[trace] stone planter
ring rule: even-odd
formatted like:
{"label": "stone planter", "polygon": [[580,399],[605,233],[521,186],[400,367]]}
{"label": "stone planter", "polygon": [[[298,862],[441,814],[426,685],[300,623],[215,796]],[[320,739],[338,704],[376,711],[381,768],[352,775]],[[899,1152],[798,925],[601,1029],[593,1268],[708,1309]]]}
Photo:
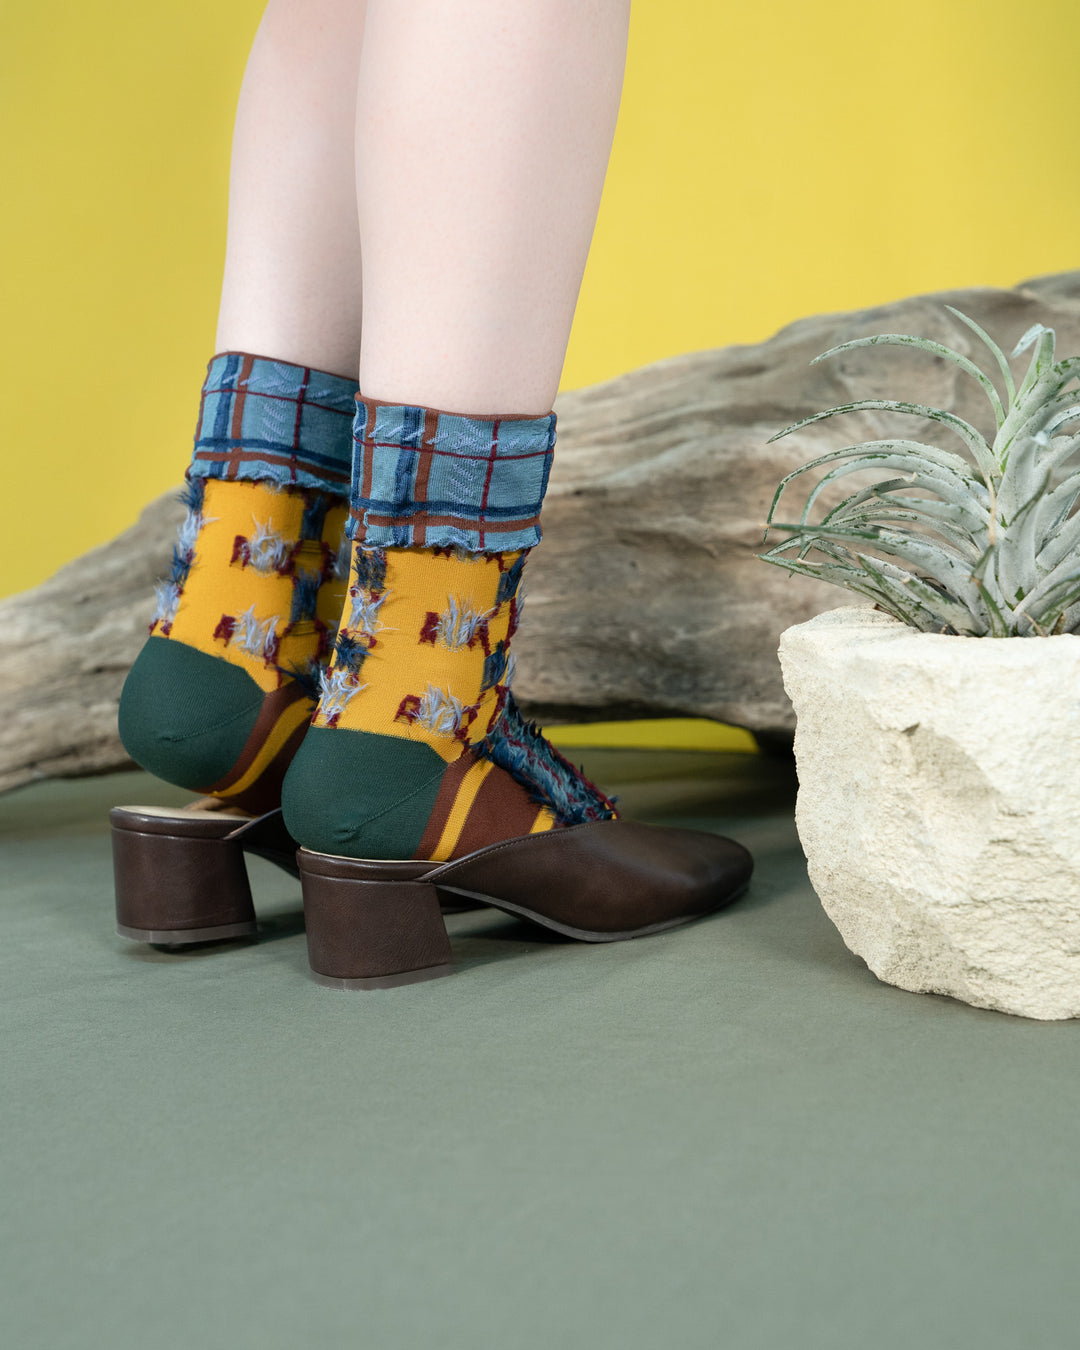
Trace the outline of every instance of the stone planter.
{"label": "stone planter", "polygon": [[796,820],[812,884],[845,942],[880,979],[911,991],[945,993],[976,1006],[1047,1020],[1080,1016],[1080,637],[982,639],[919,633],[876,610],[862,607],[832,610],[784,631],[779,645],[783,677],[797,716],[795,747],[799,780]]}

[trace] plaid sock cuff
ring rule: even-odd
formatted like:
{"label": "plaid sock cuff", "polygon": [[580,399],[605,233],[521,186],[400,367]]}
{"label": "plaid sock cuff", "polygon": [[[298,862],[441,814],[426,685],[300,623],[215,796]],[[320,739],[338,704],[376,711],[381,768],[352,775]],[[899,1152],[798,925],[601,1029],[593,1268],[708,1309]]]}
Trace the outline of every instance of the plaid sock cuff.
{"label": "plaid sock cuff", "polygon": [[350,480],[352,449],[351,428],[358,386],[355,380],[245,353],[229,352],[212,357],[203,388],[190,477],[268,481],[279,485],[315,488],[344,497]]}
{"label": "plaid sock cuff", "polygon": [[480,554],[532,548],[541,539],[539,516],[552,461],[556,416],[483,418],[366,399],[357,394],[350,513],[346,534],[368,547],[457,547]]}

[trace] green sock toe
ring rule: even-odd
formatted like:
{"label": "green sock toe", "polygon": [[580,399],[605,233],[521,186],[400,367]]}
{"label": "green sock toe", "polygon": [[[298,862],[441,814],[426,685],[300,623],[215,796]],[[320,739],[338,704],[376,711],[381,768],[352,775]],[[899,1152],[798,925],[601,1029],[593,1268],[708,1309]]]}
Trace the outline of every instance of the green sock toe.
{"label": "green sock toe", "polygon": [[125,682],[119,707],[119,733],[127,753],[144,769],[170,783],[193,790],[203,790],[223,777],[234,766],[256,723],[265,695],[253,679],[237,666],[178,641],[151,636],[145,643]]}
{"label": "green sock toe", "polygon": [[446,766],[445,761],[427,745],[381,734],[311,726],[286,775],[281,795],[286,828],[303,846],[318,852],[354,857],[405,859],[413,857],[428,823]]}

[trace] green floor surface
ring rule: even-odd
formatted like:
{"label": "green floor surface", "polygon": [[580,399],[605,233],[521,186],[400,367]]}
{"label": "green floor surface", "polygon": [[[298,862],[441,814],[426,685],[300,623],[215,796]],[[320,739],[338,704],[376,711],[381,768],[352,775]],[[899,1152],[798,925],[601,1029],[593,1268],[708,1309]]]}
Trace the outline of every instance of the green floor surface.
{"label": "green floor surface", "polygon": [[548,940],[526,925],[486,910],[449,920],[460,971],[454,978],[373,994],[327,991],[308,979],[297,884],[256,863],[263,940],[172,956],[114,937],[106,808],[115,802],[180,801],[184,796],[139,774],[29,788],[0,801],[2,940],[0,1343],[15,1350],[297,1350],[303,1347],[444,1350],[1060,1350],[1080,1344],[1080,1025],[1032,1023],[882,986],[843,946],[810,891],[793,826],[791,769],[761,757],[607,750],[580,754],[631,814],[735,834],[754,850],[759,867],[749,895],[729,912],[667,935],[603,947]]}

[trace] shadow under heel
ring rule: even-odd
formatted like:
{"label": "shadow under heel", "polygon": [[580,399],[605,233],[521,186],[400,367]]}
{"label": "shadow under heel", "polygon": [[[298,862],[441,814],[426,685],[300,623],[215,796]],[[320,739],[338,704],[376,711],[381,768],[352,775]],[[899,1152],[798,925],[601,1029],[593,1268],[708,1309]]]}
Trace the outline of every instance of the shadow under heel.
{"label": "shadow under heel", "polygon": [[411,878],[410,873],[430,870],[430,864],[398,864],[399,879],[368,879],[372,866],[358,860],[300,850],[298,854],[310,964],[315,981],[323,985],[343,989],[380,989],[430,980],[454,973],[451,951],[436,886]]}
{"label": "shadow under heel", "polygon": [[280,809],[252,819],[215,811],[162,811],[151,808],[117,807],[110,812],[118,934],[145,943],[176,946],[253,936],[257,927],[244,854],[248,852],[262,856],[295,875],[295,843],[283,826]]}

